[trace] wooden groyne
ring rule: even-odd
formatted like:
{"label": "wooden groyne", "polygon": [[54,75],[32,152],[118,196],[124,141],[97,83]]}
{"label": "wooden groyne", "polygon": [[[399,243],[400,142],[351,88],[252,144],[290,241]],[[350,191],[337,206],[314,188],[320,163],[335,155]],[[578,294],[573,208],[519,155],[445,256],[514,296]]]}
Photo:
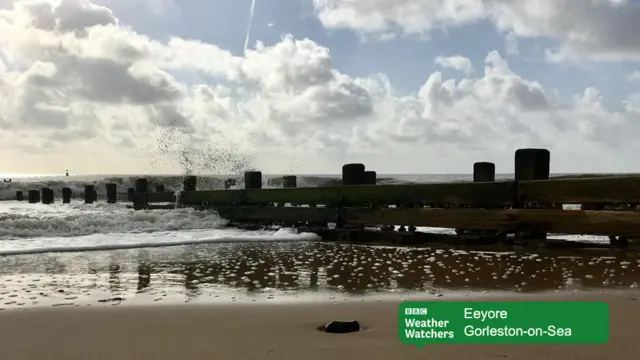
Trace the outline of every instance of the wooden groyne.
{"label": "wooden groyne", "polygon": [[[347,164],[342,167],[343,186],[296,188],[295,176],[283,181],[283,189],[262,189],[262,173],[255,171],[245,173],[245,190],[211,190],[199,191],[192,188],[178,193],[168,192],[137,192],[134,196],[134,209],[177,206],[214,209],[223,217],[237,224],[277,224],[326,230],[328,224],[334,224],[331,231],[362,232],[365,228],[378,227],[386,234],[397,229],[401,233],[414,233],[417,227],[436,227],[456,229],[457,234],[485,238],[505,238],[511,234],[523,241],[544,240],[548,233],[560,234],[607,235],[613,245],[627,247],[629,239],[640,238],[640,176],[605,176],[550,179],[550,152],[544,149],[520,149],[515,152],[514,180],[495,181],[495,164],[488,162],[474,163],[473,182],[457,182],[402,185],[375,185],[375,172],[365,170],[364,164]],[[569,204],[581,204],[581,210],[564,209]]]}
{"label": "wooden groyne", "polygon": [[[342,186],[297,187],[297,176],[284,176],[281,188],[262,189],[262,172],[248,170],[244,175],[244,189],[230,190],[236,183],[235,179],[225,180],[225,190],[196,190],[196,176],[188,176],[184,179],[183,190],[178,192],[164,191],[164,186],[157,186],[152,191],[147,180],[142,178],[135,181],[135,187],[128,190],[127,197],[135,210],[183,207],[214,210],[237,226],[250,228],[268,225],[285,225],[316,232],[326,239],[378,239],[392,238],[402,242],[430,242],[450,235],[427,235],[416,231],[418,227],[454,228],[460,238],[472,241],[514,241],[518,243],[548,243],[546,234],[604,235],[609,237],[611,245],[626,248],[631,240],[640,237],[640,175],[550,178],[550,151],[543,149],[518,149],[514,157],[514,180],[495,181],[495,164],[488,162],[476,162],[473,167],[473,181],[394,185],[376,185],[376,172],[367,170],[363,164],[347,164],[342,167]],[[52,202],[52,192],[29,190],[28,198],[30,202]],[[96,192],[92,185],[87,185],[84,194],[86,204],[96,200]],[[107,202],[116,202],[115,185],[107,184]]]}

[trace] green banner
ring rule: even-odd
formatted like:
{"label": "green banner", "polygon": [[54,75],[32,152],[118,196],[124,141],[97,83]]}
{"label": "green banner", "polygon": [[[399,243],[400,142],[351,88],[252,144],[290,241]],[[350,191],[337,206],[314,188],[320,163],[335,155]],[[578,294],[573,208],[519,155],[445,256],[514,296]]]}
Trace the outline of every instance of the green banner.
{"label": "green banner", "polygon": [[420,347],[427,344],[596,344],[606,343],[609,339],[609,307],[607,303],[600,302],[457,302],[428,301],[424,302],[404,302],[399,307],[399,337],[402,342]]}

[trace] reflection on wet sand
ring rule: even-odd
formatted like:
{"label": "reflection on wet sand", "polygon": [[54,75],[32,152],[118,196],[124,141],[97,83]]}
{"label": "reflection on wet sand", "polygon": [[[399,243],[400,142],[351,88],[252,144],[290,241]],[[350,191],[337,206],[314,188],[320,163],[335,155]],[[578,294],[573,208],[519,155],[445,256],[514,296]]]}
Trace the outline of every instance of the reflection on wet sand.
{"label": "reflection on wet sand", "polygon": [[244,296],[261,296],[266,299],[310,293],[338,293],[354,295],[419,292],[437,294],[453,290],[500,290],[528,292],[568,289],[636,288],[640,282],[640,257],[638,253],[599,251],[562,255],[557,252],[539,253],[504,253],[425,248],[379,247],[322,243],[245,243],[241,244],[212,244],[159,249],[135,249],[105,252],[27,255],[0,258],[0,308],[37,305],[48,297],[55,297],[60,305],[77,305],[79,297],[89,304],[97,298],[127,300],[147,295],[157,302],[180,293],[187,301],[204,297],[235,299]]}
{"label": "reflection on wet sand", "polygon": [[145,289],[150,287],[151,281],[151,267],[149,264],[145,263],[140,263],[138,266],[138,276],[137,291],[141,291]]}

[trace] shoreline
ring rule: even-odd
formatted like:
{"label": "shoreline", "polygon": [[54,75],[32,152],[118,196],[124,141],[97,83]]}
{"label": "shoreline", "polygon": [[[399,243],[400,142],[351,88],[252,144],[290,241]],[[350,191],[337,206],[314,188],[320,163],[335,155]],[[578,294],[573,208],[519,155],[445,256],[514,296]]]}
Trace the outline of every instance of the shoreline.
{"label": "shoreline", "polygon": [[[422,349],[401,343],[398,338],[397,308],[401,301],[327,303],[271,304],[223,304],[216,306],[190,304],[157,306],[133,306],[30,309],[0,312],[0,347],[3,358],[14,360],[49,359],[53,360],[118,359],[192,360],[217,359],[324,359],[328,357],[340,359],[409,359],[418,358],[451,359],[530,359],[534,352],[536,358],[548,359],[613,360],[638,358],[637,343],[640,337],[640,326],[634,320],[640,313],[637,299],[640,291],[630,291],[622,294],[583,292],[577,296],[564,294],[542,294],[526,296],[521,299],[543,301],[567,300],[572,301],[604,301],[610,304],[611,322],[610,342],[602,345],[428,345]],[[319,332],[317,328],[332,320],[346,320],[357,319],[364,330],[350,334],[330,334]],[[469,301],[486,300],[486,298],[471,297],[460,300]],[[491,300],[515,300],[497,296]]]}
{"label": "shoreline", "polygon": [[184,293],[174,293],[159,297],[152,295],[148,296],[116,294],[93,295],[80,299],[74,297],[66,300],[41,301],[36,304],[18,303],[13,298],[0,295],[0,312],[31,311],[50,309],[90,309],[113,308],[167,308],[183,306],[208,307],[247,306],[311,306],[389,303],[407,301],[432,301],[436,302],[459,301],[528,301],[540,299],[547,301],[581,301],[585,299],[601,297],[615,299],[629,298],[634,299],[640,298],[640,291],[636,288],[579,288],[569,289],[545,290],[530,292],[508,290],[456,289],[433,289],[436,291],[408,292],[381,292],[358,295],[338,292],[320,291],[313,293],[297,293],[279,294],[269,293],[249,294],[229,291],[226,296],[212,296],[193,298]]}

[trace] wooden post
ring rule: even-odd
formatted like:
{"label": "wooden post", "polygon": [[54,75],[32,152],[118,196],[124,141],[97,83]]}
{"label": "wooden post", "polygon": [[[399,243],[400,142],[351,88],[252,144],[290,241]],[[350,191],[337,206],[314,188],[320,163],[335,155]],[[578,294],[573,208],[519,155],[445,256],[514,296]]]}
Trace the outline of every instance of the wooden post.
{"label": "wooden post", "polygon": [[[490,162],[476,162],[473,166],[473,182],[495,182],[495,164]],[[455,231],[458,235],[467,234],[473,234],[477,235],[488,232],[487,231],[459,229],[455,229]],[[490,208],[490,206],[485,206],[486,208]]]}
{"label": "wooden post", "polygon": [[63,187],[62,190],[62,199],[63,203],[70,203],[71,201],[72,192],[71,188],[67,187]]}
{"label": "wooden post", "polygon": [[40,191],[40,195],[41,203],[45,204],[49,204],[48,197],[48,188],[41,188]]}
{"label": "wooden post", "polygon": [[365,165],[358,163],[354,163],[348,164],[343,165],[342,170],[342,181],[343,185],[362,185],[364,180]]}
{"label": "wooden post", "polygon": [[237,185],[237,183],[236,179],[230,178],[226,179],[225,178],[224,185],[225,190],[228,190],[233,186]]}
{"label": "wooden post", "polygon": [[54,197],[53,190],[50,188],[42,188],[41,191],[41,202],[44,204],[52,204],[54,201]]}
{"label": "wooden post", "polygon": [[139,194],[142,193],[147,193],[148,191],[148,180],[145,178],[139,178],[135,180],[135,185],[134,183],[135,189],[135,193]]}
{"label": "wooden post", "polygon": [[[550,152],[545,149],[531,149],[518,149],[515,153],[515,167],[514,176],[516,182],[522,181],[539,180],[548,180],[550,175]],[[517,235],[523,238],[536,239],[546,239],[547,235],[546,233],[533,232],[522,232]],[[518,203],[516,207],[520,208],[533,207],[537,207],[537,204],[524,204]]]}
{"label": "wooden post", "polygon": [[22,201],[24,200],[24,196],[22,191],[16,191],[16,201]]}
{"label": "wooden post", "polygon": [[283,176],[283,180],[282,184],[283,188],[296,188],[297,186],[297,177],[294,175],[290,175],[288,176]]}
{"label": "wooden post", "polygon": [[[282,181],[282,187],[285,188],[297,188],[297,176],[293,175],[289,175],[287,176],[283,176]],[[284,221],[286,222],[282,222],[282,225],[286,227],[293,227],[297,224],[294,222],[290,222]],[[285,206],[285,203],[278,203],[278,206],[281,207]],[[294,204],[290,204],[294,206],[296,205]]]}
{"label": "wooden post", "polygon": [[106,193],[107,203],[116,203],[117,201],[117,184],[115,183],[108,183],[104,186],[106,186]]}
{"label": "wooden post", "polygon": [[31,203],[36,203],[40,202],[40,192],[37,190],[28,190],[28,202]]}
{"label": "wooden post", "polygon": [[550,152],[545,149],[518,149],[515,153],[515,181],[544,180],[549,179],[550,171]]}
{"label": "wooden post", "polygon": [[476,162],[473,166],[473,182],[495,182],[495,164],[490,162]]}
{"label": "wooden post", "polygon": [[84,190],[84,196],[85,204],[92,204],[94,201],[94,185],[85,185]]}
{"label": "wooden post", "polygon": [[[136,179],[134,184],[135,188],[135,193],[138,194],[143,194],[148,193],[148,179],[144,178],[140,178]],[[134,209],[136,210],[145,209],[148,207],[148,203],[144,200],[138,199],[136,196],[136,201],[134,201]],[[135,202],[138,201],[140,202]]]}
{"label": "wooden post", "polygon": [[365,171],[363,175],[363,184],[368,185],[376,185],[377,179],[377,173],[374,171]]}
{"label": "wooden post", "polygon": [[186,176],[183,181],[183,190],[186,191],[196,191],[197,189],[197,177],[193,175],[189,175],[191,176]]}
{"label": "wooden post", "polygon": [[129,202],[133,202],[134,201],[135,189],[136,188],[131,187],[129,188],[127,188],[127,199]]}
{"label": "wooden post", "polygon": [[262,173],[259,171],[246,171],[244,174],[245,189],[262,189]]}
{"label": "wooden post", "polygon": [[165,192],[165,185],[163,184],[156,184],[155,187],[155,191],[158,192]]}

